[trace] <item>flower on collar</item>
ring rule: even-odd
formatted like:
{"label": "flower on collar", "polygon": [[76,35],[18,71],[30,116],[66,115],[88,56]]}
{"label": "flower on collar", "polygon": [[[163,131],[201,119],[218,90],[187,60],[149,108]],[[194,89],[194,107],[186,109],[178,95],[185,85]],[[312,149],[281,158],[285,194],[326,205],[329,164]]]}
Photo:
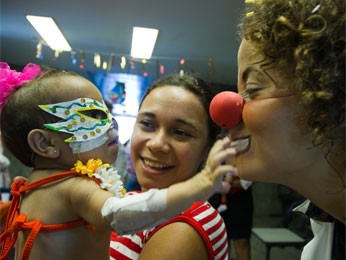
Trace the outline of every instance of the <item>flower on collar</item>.
{"label": "flower on collar", "polygon": [[120,176],[117,172],[117,170],[112,167],[108,164],[103,164],[102,159],[89,159],[86,165],[85,165],[79,160],[75,163],[73,168],[70,170],[74,170],[79,173],[86,175],[91,178],[91,177],[95,177],[101,181],[100,185],[102,189],[105,189],[112,193],[118,197],[123,197],[126,191]]}
{"label": "flower on collar", "polygon": [[100,185],[102,189],[105,189],[112,193],[118,197],[122,197],[125,195],[126,191],[125,189],[120,175],[118,174],[116,169],[112,167],[107,168],[99,167],[93,176],[101,181]]}
{"label": "flower on collar", "polygon": [[79,160],[74,164],[75,167],[70,170],[74,170],[79,173],[88,175],[89,177],[93,177],[93,175],[99,167],[109,168],[111,166],[108,164],[103,164],[102,160],[100,159],[90,159],[86,162],[88,163],[85,165]]}

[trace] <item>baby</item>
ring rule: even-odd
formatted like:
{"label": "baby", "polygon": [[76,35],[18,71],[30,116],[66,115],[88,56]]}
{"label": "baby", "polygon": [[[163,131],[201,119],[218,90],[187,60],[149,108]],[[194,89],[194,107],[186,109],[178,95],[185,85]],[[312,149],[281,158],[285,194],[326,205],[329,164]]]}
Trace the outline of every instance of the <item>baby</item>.
{"label": "baby", "polygon": [[1,233],[2,250],[1,257],[5,259],[16,241],[16,259],[51,259],[109,259],[109,243],[111,231],[122,233],[131,233],[160,223],[187,209],[195,201],[206,200],[219,189],[224,175],[235,170],[230,164],[223,164],[227,157],[234,156],[235,151],[229,148],[230,142],[228,138],[217,141],[211,150],[204,169],[198,174],[186,181],[161,190],[154,189],[132,196],[124,196],[124,189],[119,177],[109,165],[116,160],[118,149],[118,139],[117,126],[106,106],[97,87],[85,78],[73,73],[54,70],[49,70],[43,73],[40,67],[34,64],[28,64],[22,72],[13,71],[6,63],[0,62],[0,82],[1,130],[4,146],[25,165],[34,168],[27,181],[15,180],[11,187],[13,199],[8,217],[5,232]]}

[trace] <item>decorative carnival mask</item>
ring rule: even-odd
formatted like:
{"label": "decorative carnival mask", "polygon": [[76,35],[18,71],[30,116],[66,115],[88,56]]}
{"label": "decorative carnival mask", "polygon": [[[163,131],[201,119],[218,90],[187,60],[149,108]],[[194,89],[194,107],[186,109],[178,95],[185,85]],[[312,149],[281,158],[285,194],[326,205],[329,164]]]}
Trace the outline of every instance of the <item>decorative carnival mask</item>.
{"label": "decorative carnival mask", "polygon": [[108,139],[107,131],[113,126],[112,116],[104,102],[100,102],[96,100],[88,98],[80,98],[73,100],[54,104],[40,105],[39,106],[42,110],[64,120],[54,123],[49,123],[44,125],[47,129],[72,134],[72,136],[64,140],[71,146],[74,153],[86,152],[94,149],[104,144]]}

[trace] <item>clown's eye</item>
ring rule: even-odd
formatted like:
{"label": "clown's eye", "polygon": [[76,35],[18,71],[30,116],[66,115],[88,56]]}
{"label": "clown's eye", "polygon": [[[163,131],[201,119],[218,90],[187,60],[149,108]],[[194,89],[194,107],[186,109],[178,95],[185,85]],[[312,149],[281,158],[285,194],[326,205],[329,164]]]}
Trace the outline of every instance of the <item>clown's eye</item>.
{"label": "clown's eye", "polygon": [[92,109],[88,110],[80,111],[80,113],[88,117],[89,117],[100,120],[107,119],[107,115],[104,111],[96,109]]}

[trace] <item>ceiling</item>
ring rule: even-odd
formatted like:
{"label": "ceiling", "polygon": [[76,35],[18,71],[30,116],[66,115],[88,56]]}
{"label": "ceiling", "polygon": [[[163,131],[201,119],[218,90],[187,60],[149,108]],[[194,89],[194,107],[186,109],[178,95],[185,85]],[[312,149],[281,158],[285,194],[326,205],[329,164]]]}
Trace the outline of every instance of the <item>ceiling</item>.
{"label": "ceiling", "polygon": [[[104,61],[109,61],[112,53],[114,57],[110,72],[135,73],[139,74],[146,72],[154,79],[160,77],[160,65],[164,65],[164,74],[175,72],[182,68],[186,71],[193,71],[203,78],[211,82],[228,85],[236,85],[237,67],[236,61],[239,42],[237,31],[237,24],[240,13],[244,5],[244,0],[177,0],[173,1],[155,0],[63,0],[55,1],[33,0],[28,1],[18,0],[1,0],[0,4],[1,60],[14,65],[23,65],[29,62],[33,62],[67,70],[73,70],[82,74],[88,71],[102,70],[93,64],[94,53],[99,53]],[[76,53],[77,63],[73,65],[70,52],[63,52],[55,59],[53,50],[43,44],[42,59],[36,58],[37,48],[40,38],[38,34],[24,17],[29,14],[53,17]],[[147,27],[159,29],[159,36],[154,50],[152,59],[145,64],[136,60],[130,63],[130,55],[132,31],[133,26]],[[120,56],[127,56],[127,65],[125,69],[120,68]],[[80,63],[84,56],[84,70],[79,69]],[[185,58],[185,65],[180,65],[180,58]]]}

